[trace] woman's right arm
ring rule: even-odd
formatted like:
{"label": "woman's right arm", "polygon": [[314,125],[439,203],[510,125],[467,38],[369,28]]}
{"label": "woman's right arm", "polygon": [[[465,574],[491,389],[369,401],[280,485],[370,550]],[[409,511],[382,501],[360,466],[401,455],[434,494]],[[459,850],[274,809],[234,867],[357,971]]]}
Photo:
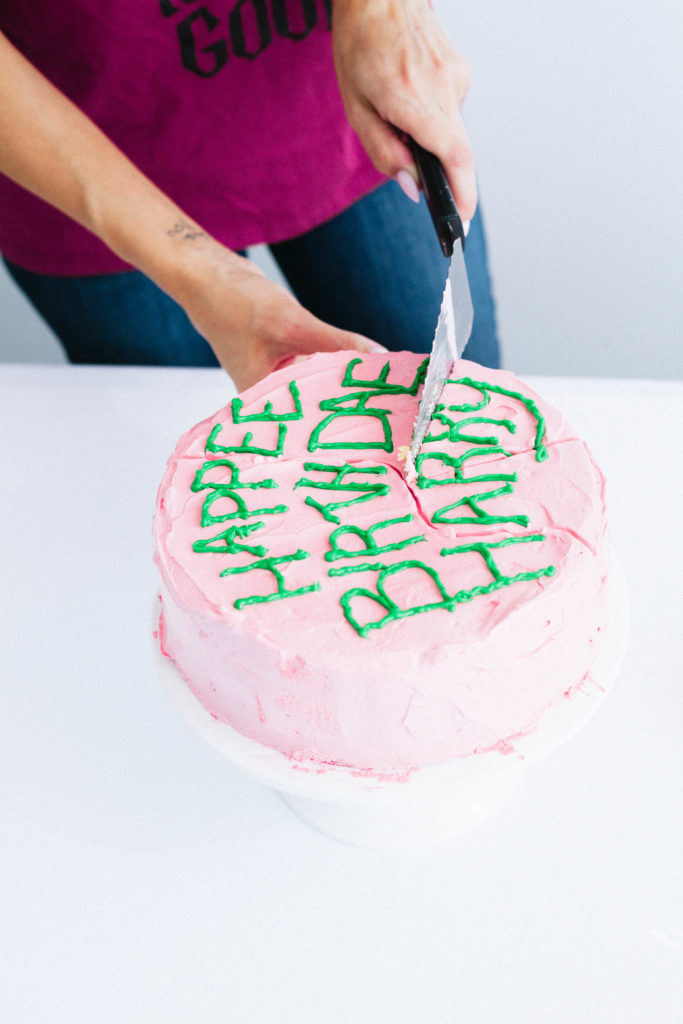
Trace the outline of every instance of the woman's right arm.
{"label": "woman's right arm", "polygon": [[241,391],[299,354],[343,348],[369,351],[375,346],[368,338],[327,325],[310,314],[283,288],[268,279],[250,261],[223,247],[164,194],[66,97],[41,74],[0,33],[0,171],[94,233],[125,262],[141,270],[183,307],[198,331],[210,342],[219,360]]}

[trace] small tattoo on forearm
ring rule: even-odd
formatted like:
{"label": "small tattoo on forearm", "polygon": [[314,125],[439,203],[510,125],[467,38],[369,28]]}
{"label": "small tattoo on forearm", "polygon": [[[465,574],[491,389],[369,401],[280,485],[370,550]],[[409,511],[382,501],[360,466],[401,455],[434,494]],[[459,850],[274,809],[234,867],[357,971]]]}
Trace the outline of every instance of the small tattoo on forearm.
{"label": "small tattoo on forearm", "polygon": [[198,238],[205,237],[206,233],[199,228],[185,221],[175,223],[172,228],[167,231],[167,234],[172,237],[182,235],[183,239],[193,240]]}

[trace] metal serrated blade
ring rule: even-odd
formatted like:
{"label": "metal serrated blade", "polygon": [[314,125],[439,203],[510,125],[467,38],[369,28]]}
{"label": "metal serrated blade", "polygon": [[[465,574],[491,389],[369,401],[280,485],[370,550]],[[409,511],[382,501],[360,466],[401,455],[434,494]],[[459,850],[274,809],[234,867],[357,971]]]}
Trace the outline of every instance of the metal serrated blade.
{"label": "metal serrated blade", "polygon": [[460,358],[471,333],[473,320],[473,309],[461,240],[455,240],[448,277],[446,283],[421,400],[411,442],[410,461],[414,464],[447,380],[456,360]]}

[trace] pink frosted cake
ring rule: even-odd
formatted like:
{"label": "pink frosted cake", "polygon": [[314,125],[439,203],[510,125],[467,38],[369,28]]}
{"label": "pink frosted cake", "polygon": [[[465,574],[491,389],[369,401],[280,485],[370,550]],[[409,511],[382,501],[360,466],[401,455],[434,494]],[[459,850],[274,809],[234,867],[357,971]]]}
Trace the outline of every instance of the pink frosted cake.
{"label": "pink frosted cake", "polygon": [[408,482],[399,455],[410,438],[425,368],[424,358],[408,353],[359,356],[345,352],[316,356],[274,374],[183,435],[170,460],[158,493],[155,527],[156,559],[161,577],[160,645],[212,717],[301,763],[344,765],[371,771],[412,768],[487,751],[512,749],[517,738],[535,730],[549,709],[572,696],[590,674],[605,616],[608,555],[603,478],[586,447],[562,416],[512,375],[460,360],[444,391],[416,465],[416,478]]}

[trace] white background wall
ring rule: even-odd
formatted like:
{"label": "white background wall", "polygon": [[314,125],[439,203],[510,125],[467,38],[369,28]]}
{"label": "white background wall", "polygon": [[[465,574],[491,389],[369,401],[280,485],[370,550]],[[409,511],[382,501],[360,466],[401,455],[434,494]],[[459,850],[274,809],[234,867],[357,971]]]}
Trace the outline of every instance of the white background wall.
{"label": "white background wall", "polygon": [[[452,39],[474,67],[474,83],[464,109],[477,160],[506,366],[520,373],[671,377],[683,377],[683,205],[681,198],[683,92],[681,68],[683,47],[683,7],[678,0],[570,0],[565,5],[541,0],[483,3],[472,0],[433,0]],[[3,271],[0,275],[0,361],[60,361],[60,348]]]}

